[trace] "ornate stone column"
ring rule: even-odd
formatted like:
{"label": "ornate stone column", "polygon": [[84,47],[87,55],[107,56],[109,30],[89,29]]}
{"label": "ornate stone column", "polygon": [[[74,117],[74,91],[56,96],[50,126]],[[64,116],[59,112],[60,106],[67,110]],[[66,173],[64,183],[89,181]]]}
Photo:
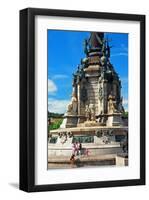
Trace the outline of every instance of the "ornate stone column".
{"label": "ornate stone column", "polygon": [[107,112],[107,80],[103,80],[103,114],[106,114]]}
{"label": "ornate stone column", "polygon": [[72,94],[74,94],[77,98],[77,88],[76,87],[78,86],[74,85],[73,84],[72,90]]}
{"label": "ornate stone column", "polygon": [[80,83],[79,82],[77,88],[77,92],[78,104],[78,115],[80,115]]}

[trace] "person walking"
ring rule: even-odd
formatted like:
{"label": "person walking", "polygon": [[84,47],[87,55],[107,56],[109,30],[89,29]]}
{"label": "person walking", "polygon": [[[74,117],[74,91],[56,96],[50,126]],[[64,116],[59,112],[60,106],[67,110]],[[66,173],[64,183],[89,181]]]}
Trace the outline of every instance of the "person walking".
{"label": "person walking", "polygon": [[74,167],[75,161],[75,155],[73,153],[70,158],[70,163],[72,166],[73,167]]}
{"label": "person walking", "polygon": [[87,147],[85,150],[85,155],[88,156],[89,156],[90,151],[89,150]]}
{"label": "person walking", "polygon": [[75,146],[76,152],[77,157],[79,154],[79,142],[76,142]]}
{"label": "person walking", "polygon": [[72,148],[72,155],[76,155],[76,143],[73,143]]}
{"label": "person walking", "polygon": [[80,141],[78,144],[78,154],[81,155],[82,155],[82,145]]}

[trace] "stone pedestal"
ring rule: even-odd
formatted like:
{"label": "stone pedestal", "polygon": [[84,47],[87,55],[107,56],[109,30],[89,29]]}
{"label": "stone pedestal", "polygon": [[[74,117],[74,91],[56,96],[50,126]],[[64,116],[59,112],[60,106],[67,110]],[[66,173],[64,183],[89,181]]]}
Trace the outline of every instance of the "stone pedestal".
{"label": "stone pedestal", "polygon": [[64,118],[63,122],[60,127],[61,128],[67,128],[76,127],[78,122],[78,116],[74,115],[65,115]]}
{"label": "stone pedestal", "polygon": [[84,115],[78,115],[78,124],[83,123],[85,122],[86,118]]}
{"label": "stone pedestal", "polygon": [[78,124],[78,127],[91,127],[100,126],[98,125],[100,124],[95,121],[86,121],[83,123]]}
{"label": "stone pedestal", "polygon": [[116,158],[116,165],[119,166],[128,166],[128,155],[117,155]]}
{"label": "stone pedestal", "polygon": [[123,124],[122,121],[121,113],[115,113],[111,114],[108,114],[107,117],[108,118],[106,124],[108,126],[119,126]]}

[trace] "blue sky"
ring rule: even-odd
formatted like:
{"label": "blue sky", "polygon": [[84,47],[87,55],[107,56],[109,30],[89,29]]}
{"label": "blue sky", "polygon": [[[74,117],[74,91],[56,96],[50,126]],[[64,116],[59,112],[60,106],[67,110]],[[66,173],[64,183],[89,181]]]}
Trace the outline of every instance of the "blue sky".
{"label": "blue sky", "polygon": [[[80,62],[81,58],[84,58],[85,56],[83,48],[83,40],[89,38],[90,32],[67,31],[53,30],[47,30],[47,38],[48,44],[47,42],[48,54],[48,110],[51,112],[55,112],[64,113],[69,102],[71,98],[72,88],[72,73],[76,71],[77,66]],[[111,56],[110,60],[118,74],[122,82],[122,88],[121,92],[123,97],[123,104],[126,110],[128,110],[128,34],[114,33],[105,33],[105,37],[110,40],[110,46],[112,46],[111,51]]]}

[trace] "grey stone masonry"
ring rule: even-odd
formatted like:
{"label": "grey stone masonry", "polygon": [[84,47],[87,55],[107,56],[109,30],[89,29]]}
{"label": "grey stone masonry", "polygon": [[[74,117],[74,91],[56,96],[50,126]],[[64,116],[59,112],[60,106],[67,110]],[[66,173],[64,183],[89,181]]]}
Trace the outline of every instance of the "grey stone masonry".
{"label": "grey stone masonry", "polygon": [[[97,121],[105,124],[116,125],[116,124],[121,125],[122,123],[121,115],[123,110],[121,94],[121,82],[118,75],[115,70],[113,66],[110,62],[110,48],[104,37],[104,34],[98,33],[91,33],[92,41],[91,43],[94,47],[88,46],[85,47],[86,57],[81,60],[81,64],[78,65],[76,73],[73,74],[73,81],[72,98],[65,116],[66,127],[77,127],[76,120],[72,120],[69,116],[74,115],[74,119],[78,119],[78,123],[82,122],[79,116],[83,116],[82,120],[83,119]],[[101,41],[99,43],[99,37],[101,37]],[[90,39],[88,41],[90,44]],[[75,122],[73,125],[73,121]]]}

